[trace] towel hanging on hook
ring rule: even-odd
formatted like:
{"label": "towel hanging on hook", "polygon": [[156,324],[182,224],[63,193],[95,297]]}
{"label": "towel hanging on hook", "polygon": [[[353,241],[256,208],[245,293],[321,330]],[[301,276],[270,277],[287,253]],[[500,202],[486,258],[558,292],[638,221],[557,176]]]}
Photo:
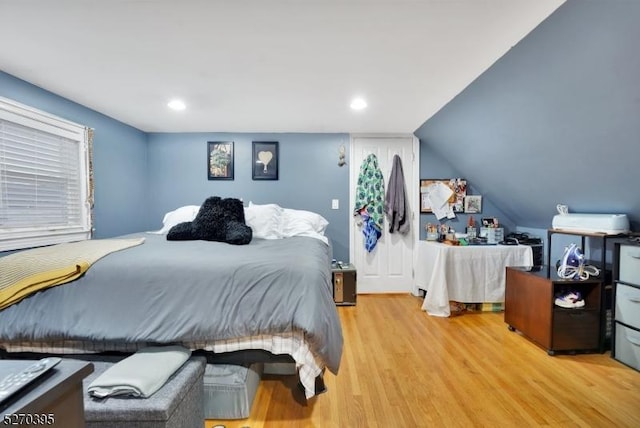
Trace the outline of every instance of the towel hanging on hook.
{"label": "towel hanging on hook", "polygon": [[384,181],[382,173],[378,165],[378,160],[375,154],[369,154],[366,158],[361,166],[356,189],[356,195],[354,211],[354,217],[362,219],[363,227],[362,231],[365,239],[365,249],[369,252],[373,251],[382,232],[384,217]]}
{"label": "towel hanging on hook", "polygon": [[389,225],[389,232],[393,233],[396,231],[404,235],[410,231],[410,222],[408,218],[406,188],[401,158],[396,154],[393,158],[392,169],[390,175],[386,193],[384,209]]}

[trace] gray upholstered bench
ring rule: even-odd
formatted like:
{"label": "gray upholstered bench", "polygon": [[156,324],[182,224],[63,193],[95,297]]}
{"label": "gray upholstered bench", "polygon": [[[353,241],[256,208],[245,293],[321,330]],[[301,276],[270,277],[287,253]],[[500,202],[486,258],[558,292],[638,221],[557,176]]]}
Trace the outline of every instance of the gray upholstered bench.
{"label": "gray upholstered bench", "polygon": [[93,361],[95,371],[83,381],[84,395],[85,421],[88,428],[200,428],[204,426],[203,388],[204,384],[203,379],[206,362],[203,357],[192,357],[175,373],[171,376],[165,385],[149,398],[113,397],[102,399],[96,399],[88,395],[87,390],[90,383],[114,363]]}

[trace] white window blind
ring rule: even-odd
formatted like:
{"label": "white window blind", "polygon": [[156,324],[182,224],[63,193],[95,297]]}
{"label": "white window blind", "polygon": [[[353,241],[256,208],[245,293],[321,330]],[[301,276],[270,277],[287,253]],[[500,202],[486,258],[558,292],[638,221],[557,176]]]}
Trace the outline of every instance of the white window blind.
{"label": "white window blind", "polygon": [[74,241],[90,238],[91,222],[89,199],[89,173],[87,128],[0,97],[0,251]]}

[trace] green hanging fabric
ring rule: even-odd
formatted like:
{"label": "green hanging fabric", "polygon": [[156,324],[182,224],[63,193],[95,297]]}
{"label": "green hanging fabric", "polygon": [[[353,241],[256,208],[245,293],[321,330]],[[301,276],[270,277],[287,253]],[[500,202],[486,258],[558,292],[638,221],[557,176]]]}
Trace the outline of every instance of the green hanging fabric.
{"label": "green hanging fabric", "polygon": [[361,216],[365,223],[363,230],[365,237],[365,246],[368,251],[372,251],[376,244],[377,240],[381,235],[383,226],[384,214],[384,181],[382,173],[379,168],[377,157],[373,154],[369,154],[361,166],[357,183],[355,203],[354,216]]}

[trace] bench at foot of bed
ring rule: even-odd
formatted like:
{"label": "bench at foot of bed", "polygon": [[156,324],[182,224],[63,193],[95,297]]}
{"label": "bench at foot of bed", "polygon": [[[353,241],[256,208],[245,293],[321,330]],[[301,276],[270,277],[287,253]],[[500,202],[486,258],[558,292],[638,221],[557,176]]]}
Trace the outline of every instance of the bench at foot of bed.
{"label": "bench at foot of bed", "polygon": [[148,398],[138,398],[118,396],[101,399],[90,397],[87,391],[89,384],[115,363],[94,361],[94,372],[83,381],[83,391],[86,428],[202,428],[204,424],[204,375],[206,363],[205,359],[201,357],[192,357],[177,371],[171,376],[164,386]]}

